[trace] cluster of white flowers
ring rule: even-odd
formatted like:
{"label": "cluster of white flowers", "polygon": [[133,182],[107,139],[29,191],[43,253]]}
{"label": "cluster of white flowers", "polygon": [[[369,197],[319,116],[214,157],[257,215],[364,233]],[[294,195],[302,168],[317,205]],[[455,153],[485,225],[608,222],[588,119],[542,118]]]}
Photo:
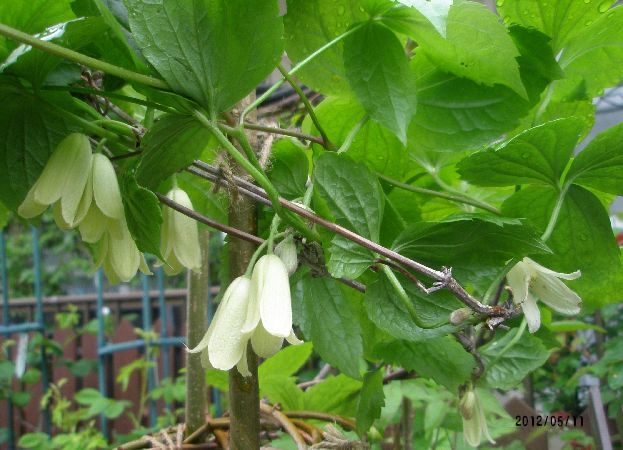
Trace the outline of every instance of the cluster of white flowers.
{"label": "cluster of white flowers", "polygon": [[[83,241],[93,245],[96,267],[102,266],[111,283],[126,282],[133,278],[139,268],[143,273],[151,274],[144,257],[137,247],[128,228],[116,172],[110,160],[103,154],[93,154],[88,136],[74,132],[61,141],[46,164],[39,178],[34,184],[17,210],[22,217],[29,219],[40,215],[52,204],[55,222],[62,229],[78,228]],[[165,270],[169,273],[177,273],[184,267],[198,270],[201,265],[196,222],[165,206],[163,211],[164,221],[162,231],[162,253],[166,261]],[[168,196],[184,206],[193,208],[186,193],[178,189],[173,189]]]}
{"label": "cluster of white flowers", "polygon": [[229,370],[236,366],[241,375],[250,376],[247,364],[246,350],[249,341],[256,355],[267,358],[278,352],[282,347],[284,340],[294,345],[302,343],[295,335],[292,329],[292,316],[291,297],[288,277],[289,269],[296,268],[296,248],[292,249],[294,243],[290,241],[285,243],[280,252],[284,250],[289,257],[290,268],[278,255],[270,254],[262,256],[254,266],[251,278],[244,276],[237,277],[227,288],[211,323],[204,337],[198,345],[189,351],[193,353],[201,352],[201,357],[204,367],[212,367],[222,370]]}

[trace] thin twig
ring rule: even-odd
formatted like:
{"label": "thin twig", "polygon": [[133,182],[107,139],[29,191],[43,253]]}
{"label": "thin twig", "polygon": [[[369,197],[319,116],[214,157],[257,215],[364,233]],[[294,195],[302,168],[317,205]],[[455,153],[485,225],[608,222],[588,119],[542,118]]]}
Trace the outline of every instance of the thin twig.
{"label": "thin twig", "polygon": [[260,402],[260,411],[265,414],[272,417],[279,422],[281,426],[292,438],[297,445],[300,450],[307,448],[307,444],[301,435],[298,429],[286,415],[274,407],[273,407],[262,402]]}
{"label": "thin twig", "polygon": [[461,332],[454,333],[454,335],[461,344],[465,350],[471,354],[474,358],[476,362],[477,366],[473,369],[472,376],[473,380],[479,379],[484,372],[485,368],[484,362],[481,355],[477,350],[475,343]]}
{"label": "thin twig", "polygon": [[280,128],[272,127],[246,122],[243,125],[245,129],[247,129],[259,131],[267,133],[289,136],[324,145],[322,138],[315,136],[310,135],[300,132],[296,130]]}
{"label": "thin twig", "polygon": [[325,413],[314,411],[287,411],[283,413],[289,418],[306,419],[311,419],[334,423],[338,424],[343,428],[347,430],[354,430],[356,426],[352,420],[342,416]]}

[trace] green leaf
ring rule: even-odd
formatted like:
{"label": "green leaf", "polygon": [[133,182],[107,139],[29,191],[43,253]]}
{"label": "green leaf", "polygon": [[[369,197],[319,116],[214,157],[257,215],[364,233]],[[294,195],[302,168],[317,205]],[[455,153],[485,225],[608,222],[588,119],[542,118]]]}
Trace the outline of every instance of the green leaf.
{"label": "green leaf", "polygon": [[186,94],[206,107],[212,116],[230,108],[250,92],[271,73],[279,61],[283,50],[283,24],[279,15],[278,2],[274,0],[259,0],[251,2],[243,0],[127,0],[132,32],[144,56],[175,91]]}
{"label": "green leaf", "polygon": [[423,54],[418,53],[411,64],[416,76],[418,108],[409,130],[409,147],[412,151],[423,148],[438,151],[449,151],[471,149],[498,139],[501,135],[515,127],[523,115],[527,114],[530,106],[528,102],[510,89],[500,85],[486,86],[465,78],[442,71]]}
{"label": "green leaf", "polygon": [[[559,217],[553,232],[547,243],[553,253],[549,255],[540,255],[533,257],[537,262],[555,271],[569,273],[580,269],[583,275],[569,284],[570,288],[577,292],[583,300],[583,306],[591,309],[620,300],[620,293],[623,288],[623,270],[620,259],[620,253],[612,231],[608,214],[604,207],[595,195],[580,186],[571,186],[562,205]],[[502,206],[502,212],[508,216],[525,217],[541,231],[545,230],[551,212],[554,208],[559,194],[553,188],[535,186],[522,189],[509,198]]]}
{"label": "green leaf", "polygon": [[[31,34],[42,32],[47,27],[52,25],[70,20],[75,18],[70,6],[72,0],[33,0],[31,1],[6,1],[0,2],[0,22],[24,32]],[[20,44],[3,36],[0,36],[0,61],[4,60],[10,52],[13,49]]]}
{"label": "green leaf", "polygon": [[3,230],[6,226],[7,225],[10,218],[10,212],[0,201],[0,230]]}
{"label": "green leaf", "polygon": [[384,399],[383,382],[383,370],[380,369],[373,372],[369,372],[365,374],[356,413],[356,428],[359,436],[364,436],[376,419],[380,417],[382,407],[385,405]]}
{"label": "green leaf", "polygon": [[135,177],[127,170],[123,175],[120,185],[128,228],[140,251],[146,253],[150,253],[163,260],[160,251],[161,227],[163,220],[160,204],[155,194],[149,190],[139,186]]}
{"label": "green leaf", "polygon": [[281,195],[289,199],[294,199],[304,196],[309,173],[309,161],[307,156],[299,144],[295,140],[289,139],[282,139],[274,143],[271,151],[270,164],[268,174],[270,179]]}
{"label": "green leaf", "polygon": [[506,23],[514,23],[538,29],[552,38],[552,45],[556,53],[563,48],[568,41],[580,33],[606,12],[609,7],[616,2],[607,0],[599,1],[553,0],[502,0],[497,2],[498,10]]}
{"label": "green leaf", "polygon": [[[452,73],[460,77],[468,78],[478,83],[488,85],[501,84],[510,88],[520,96],[527,99],[527,93],[520,76],[518,64],[515,58],[520,55],[506,29],[499,21],[497,16],[480,3],[467,2],[455,2],[450,8],[447,21],[447,37],[443,38],[432,25],[427,26],[417,19],[418,13],[414,11],[415,16],[412,26],[408,27],[410,34],[418,43],[420,48],[441,70]],[[392,10],[384,15],[405,14],[399,10]]]}
{"label": "green leaf", "polygon": [[305,332],[307,338],[313,342],[314,348],[325,361],[337,368],[350,377],[359,379],[363,348],[360,325],[354,318],[355,316],[339,287],[336,280],[328,277],[316,278],[307,275],[297,285],[303,304],[303,323],[301,327]]}
{"label": "green leaf", "polygon": [[543,365],[551,353],[537,337],[525,332],[514,345],[503,353],[502,351],[518,332],[516,328],[478,349],[483,359],[486,369],[484,379],[488,387],[507,390],[514,388],[531,372]]}
{"label": "green leaf", "polygon": [[341,373],[340,375],[327,377],[324,381],[313,386],[305,391],[304,398],[305,410],[329,412],[340,414],[353,415],[349,408],[349,403],[356,399],[356,395],[360,390],[362,386],[362,382],[348,377]]}
{"label": "green leaf", "polygon": [[564,333],[573,332],[581,330],[592,330],[596,331],[600,333],[607,333],[607,330],[597,325],[583,322],[578,320],[565,320],[553,322],[546,327],[553,332],[560,333]]}
{"label": "green leaf", "polygon": [[[37,88],[46,83],[47,76],[63,61],[60,57],[55,56],[26,44],[22,44],[13,50],[4,63],[0,65],[0,72],[8,73],[22,77],[28,80]],[[46,28],[43,32],[36,35],[39,39],[57,44],[74,50],[78,50],[90,44],[101,36],[106,29],[104,22],[98,18],[80,18]]]}
{"label": "green leaf", "polygon": [[31,399],[31,393],[28,391],[15,391],[17,392],[12,392],[11,396],[11,400],[14,404],[15,406],[19,407],[23,407],[27,406]]}
{"label": "green leaf", "polygon": [[393,249],[401,254],[417,261],[437,266],[446,266],[470,271],[501,266],[509,259],[535,253],[545,253],[550,250],[539,238],[535,230],[517,220],[479,214],[473,215],[454,216],[442,222],[422,222],[406,228],[393,245]]}
{"label": "green leaf", "polygon": [[0,102],[3,106],[0,110],[0,183],[0,201],[10,209],[15,211],[39,176],[46,162],[58,143],[75,129],[56,113],[53,107],[16,86],[0,81]]}
{"label": "green leaf", "polygon": [[165,115],[157,121],[142,140],[141,145],[143,152],[137,174],[137,179],[140,184],[151,189],[156,189],[161,181],[189,165],[196,159],[208,148],[212,148],[215,144],[215,140],[210,132],[191,116],[173,115]]}
{"label": "green leaf", "polygon": [[[365,163],[372,170],[377,171],[394,178],[402,178],[409,165],[408,155],[406,149],[398,139],[388,130],[383,126],[371,120],[367,120],[356,134],[350,146],[344,153],[356,161]],[[318,119],[326,132],[331,142],[339,146],[345,141],[351,132],[364,118],[366,114],[362,106],[356,101],[348,97],[329,97],[324,100],[315,108]],[[311,129],[311,121],[307,118],[303,126]]]}
{"label": "green leaf", "polygon": [[408,370],[415,370],[421,377],[429,378],[455,392],[470,376],[475,364],[473,356],[464,350],[462,346],[451,337],[446,336],[429,340],[423,344],[399,340],[387,343],[379,343],[375,348],[375,353],[385,361],[389,363],[398,365]]}
{"label": "green leaf", "polygon": [[300,410],[304,409],[304,392],[297,386],[293,377],[275,375],[263,380],[260,375],[260,392],[262,397],[266,396],[274,404],[279,403],[283,410]]}
{"label": "green leaf", "polygon": [[[382,275],[376,281],[368,284],[364,298],[366,311],[370,320],[378,327],[396,338],[416,342],[427,341],[436,337],[445,335],[454,331],[456,327],[449,325],[444,325],[433,328],[421,328],[422,322],[419,316],[419,312],[415,304],[418,323],[415,323],[406,307],[402,302],[395,291],[395,289],[386,276]],[[408,286],[405,282],[404,286]]]}
{"label": "green leaf", "polygon": [[228,373],[224,371],[213,369],[206,371],[206,380],[207,384],[216,388],[224,392],[228,392],[229,388]]}
{"label": "green leaf", "polygon": [[530,129],[514,137],[507,142],[495,148],[475,153],[461,161],[457,167],[462,179],[481,186],[509,186],[521,184],[549,184],[553,186],[558,186],[563,172],[567,165],[584,127],[582,122],[574,118],[556,120]]}
{"label": "green leaf", "polygon": [[[367,15],[361,8],[361,2],[357,0],[316,0],[312,2],[305,0],[287,0],[287,13],[284,18],[286,52],[293,62],[300,62],[306,58],[315,51],[345,32],[355,23],[366,19]],[[345,74],[343,62],[343,42],[338,42],[313,59],[296,74],[302,81],[314,89],[327,94],[341,95],[350,90]]]}
{"label": "green leaf", "polygon": [[623,125],[619,124],[597,135],[574,160],[566,179],[582,185],[612,194],[623,195]]}
{"label": "green leaf", "polygon": [[446,37],[446,33],[447,19],[450,7],[452,4],[452,0],[439,0],[435,1],[423,0],[397,0],[401,3],[414,8],[432,24],[442,37]]}
{"label": "green leaf", "polygon": [[[384,195],[377,179],[364,164],[354,162],[350,158],[332,153],[324,153],[315,160],[314,178],[316,187],[338,224],[374,241],[378,242],[384,206]],[[372,252],[358,248],[349,243],[344,242],[344,238],[336,237],[332,242],[329,269],[333,277],[343,277],[346,273],[353,278],[360,275],[366,269],[361,263],[362,259],[370,263],[375,259]],[[348,262],[359,262],[355,273],[347,268]]]}
{"label": "green leaf", "polygon": [[[617,86],[621,80],[621,71],[618,62],[623,61],[623,8],[618,6],[597,18],[589,26],[581,27],[581,31],[566,45],[559,59],[559,63],[566,75],[566,79],[557,82],[554,98],[559,98],[572,95],[579,87],[587,98],[600,96],[605,88]],[[606,0],[599,4],[608,6],[613,2]]]}
{"label": "green leaf", "polygon": [[50,437],[47,433],[39,432],[33,433],[28,433],[21,436],[18,442],[18,446],[25,448],[32,448],[36,449],[47,448],[46,443],[49,441]]}
{"label": "green leaf", "polygon": [[258,373],[260,381],[265,378],[275,376],[281,376],[288,377],[294,375],[305,363],[311,355],[313,348],[311,343],[308,342],[300,345],[290,346],[285,348],[263,362],[259,367]]}
{"label": "green leaf", "polygon": [[388,128],[406,145],[407,128],[416,110],[416,98],[415,79],[409,68],[408,60],[401,43],[391,30],[386,27],[377,23],[371,22],[356,31],[346,39],[344,47],[344,64],[347,78],[358,99],[372,119]]}
{"label": "green leaf", "polygon": [[29,384],[34,384],[38,382],[40,380],[41,376],[41,372],[37,369],[29,368],[22,376],[20,380],[24,383],[28,385]]}

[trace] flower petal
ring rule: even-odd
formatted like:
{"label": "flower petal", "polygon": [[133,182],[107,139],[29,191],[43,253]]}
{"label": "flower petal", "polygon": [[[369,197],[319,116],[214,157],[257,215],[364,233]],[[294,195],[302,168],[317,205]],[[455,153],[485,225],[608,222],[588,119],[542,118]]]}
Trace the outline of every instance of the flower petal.
{"label": "flower petal", "polygon": [[18,214],[22,217],[28,219],[38,216],[42,213],[47,209],[49,205],[37,202],[34,198],[34,187],[30,189],[30,190],[18,208]]}
{"label": "flower petal", "polygon": [[[111,221],[111,232],[109,232],[109,251],[108,258],[113,269],[120,280],[126,282],[135,276],[140,264],[140,253],[134,241],[131,236],[124,219],[123,221]],[[114,228],[117,232],[113,232]]]}
{"label": "flower petal", "polygon": [[248,368],[247,353],[247,348],[246,345],[239,362],[236,365],[238,371],[241,375],[245,377],[249,377],[252,375]]}
{"label": "flower petal", "polygon": [[257,269],[259,281],[257,293],[260,309],[260,315],[262,323],[267,332],[273,335],[285,338],[289,335],[292,328],[292,313],[290,288],[287,268],[280,258],[275,255],[264,255],[257,263],[253,275],[255,279]]}
{"label": "flower petal", "polygon": [[513,300],[515,304],[522,304],[528,295],[528,292],[530,280],[530,273],[527,268],[526,264],[522,261],[520,261],[509,271],[506,277],[507,282],[511,289],[513,294]]}
{"label": "flower petal", "polygon": [[34,198],[38,203],[50,205],[60,199],[68,179],[66,175],[67,167],[71,167],[86,147],[90,154],[90,144],[87,136],[79,133],[72,133],[62,140],[58,145],[47,162],[39,178],[34,186]]}
{"label": "flower petal", "polygon": [[480,428],[483,436],[492,444],[496,443],[491,436],[488,430],[484,409],[480,398],[477,394],[476,396],[477,413],[479,416]]}
{"label": "flower petal", "polygon": [[54,204],[54,205],[52,209],[53,213],[53,217],[55,222],[58,227],[64,230],[68,230],[72,228],[70,224],[66,222],[65,221],[62,215],[61,206],[60,200]]}
{"label": "flower petal", "polygon": [[572,290],[559,279],[554,276],[543,273],[539,273],[536,279],[532,280],[531,288],[532,292],[542,301],[553,309],[563,314],[570,315],[578,314],[580,311],[581,298]]}
{"label": "flower petal", "polygon": [[529,329],[530,333],[534,333],[539,329],[540,325],[540,312],[536,302],[536,299],[529,293],[525,300],[521,303],[521,307]]}
{"label": "flower petal", "polygon": [[83,241],[89,243],[94,243],[100,240],[108,227],[109,219],[103,215],[95,203],[92,202],[88,212],[79,225],[79,230]]}
{"label": "flower petal", "polygon": [[543,274],[550,275],[559,278],[567,280],[573,280],[578,278],[582,275],[580,270],[575,271],[571,273],[564,273],[556,272],[543,266],[539,264],[533,260],[527,257],[525,257],[523,261],[530,266],[531,266],[537,271]]}
{"label": "flower petal", "polygon": [[[74,218],[74,224],[80,224],[86,216],[90,208],[93,198],[92,170],[92,168],[88,170],[87,181]],[[92,157],[91,159],[91,165],[92,163]]]}
{"label": "flower petal", "polygon": [[257,293],[257,286],[258,282],[259,282],[255,276],[255,270],[252,277],[251,285],[249,293],[249,300],[247,310],[245,316],[245,320],[241,328],[241,332],[245,333],[250,334],[254,331],[260,321],[260,312],[259,299]]}
{"label": "flower petal", "polygon": [[[196,271],[201,269],[201,257],[198,233],[197,222],[189,217],[177,211],[172,210],[170,218],[171,220],[169,232],[174,234],[168,237],[173,243],[173,249],[177,258],[184,267]],[[170,198],[177,203],[192,210],[193,206],[186,192],[180,189],[173,189],[169,194]]]}
{"label": "flower petal", "polygon": [[234,367],[239,361],[247,345],[249,335],[240,331],[244,321],[249,299],[249,293],[252,282],[246,277],[242,276],[235,279],[226,290],[220,305],[213,321],[213,332],[208,345],[210,363],[216,368],[222,370],[228,370]]}
{"label": "flower petal", "polygon": [[117,178],[113,165],[107,157],[101,154],[95,154],[93,157],[92,173],[93,185],[93,192],[95,199],[97,205],[103,214],[110,218],[117,219],[121,219],[124,214],[122,201]]}
{"label": "flower petal", "polygon": [[92,165],[92,155],[90,145],[87,140],[87,145],[80,150],[71,164],[66,166],[65,173],[66,180],[60,201],[61,203],[61,210],[64,221],[72,227],[75,227],[77,212],[87,184]]}
{"label": "flower petal", "polygon": [[255,330],[251,338],[252,348],[257,355],[264,358],[269,358],[278,352],[281,348],[283,344],[284,338],[276,336],[274,336],[266,331],[261,322]]}
{"label": "flower petal", "polygon": [[291,330],[289,335],[286,338],[286,340],[289,344],[294,345],[300,345],[304,343],[304,342],[297,337],[294,332],[294,330]]}

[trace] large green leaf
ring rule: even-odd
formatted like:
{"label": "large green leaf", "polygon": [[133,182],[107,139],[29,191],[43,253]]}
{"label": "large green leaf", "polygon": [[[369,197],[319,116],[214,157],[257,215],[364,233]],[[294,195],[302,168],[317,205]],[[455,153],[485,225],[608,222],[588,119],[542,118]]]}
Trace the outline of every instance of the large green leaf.
{"label": "large green leaf", "polygon": [[[455,327],[450,325],[444,325],[433,328],[423,328],[418,325],[410,315],[406,307],[402,302],[395,291],[395,289],[385,275],[381,275],[376,281],[367,285],[365,296],[365,305],[368,316],[373,323],[378,327],[396,338],[416,342],[426,342],[431,339],[436,337],[445,335],[455,330]],[[417,316],[416,320],[421,323],[421,319]]]}
{"label": "large green leaf", "polygon": [[[64,60],[47,52],[36,49],[29,45],[22,44],[13,50],[4,63],[0,67],[0,71],[16,75],[28,79],[34,86],[38,87],[44,84],[48,75]],[[100,18],[82,18],[59,24],[46,28],[43,32],[36,35],[39,39],[57,44],[67,48],[77,50],[90,44],[101,36],[106,29],[105,23]]]}
{"label": "large green leaf", "polygon": [[[363,162],[373,170],[380,172],[388,176],[401,179],[409,164],[408,156],[406,149],[396,137],[384,127],[373,121],[368,120],[360,128],[345,153],[355,161]],[[339,146],[343,144],[351,132],[364,118],[366,113],[360,104],[348,97],[329,97],[316,107],[316,112],[318,119],[323,127],[332,143]],[[307,119],[304,126],[311,129],[311,120]]]}
{"label": "large green leaf", "polygon": [[209,130],[201,125],[192,116],[172,115],[165,115],[157,121],[145,136],[141,144],[143,152],[137,174],[137,179],[140,184],[152,189],[157,188],[160,182],[176,172],[190,165],[194,160],[199,158],[204,150],[214,144],[215,140]]}
{"label": "large green leaf", "polygon": [[404,143],[406,143],[407,128],[416,109],[416,100],[415,77],[409,69],[408,60],[401,43],[391,30],[386,27],[377,23],[372,22],[357,30],[346,39],[344,49],[344,64],[347,78],[354,92],[371,118],[389,129]]}
{"label": "large green leaf", "polygon": [[[70,6],[72,0],[21,0],[17,1],[6,1],[0,2],[0,22],[30,34],[42,32],[45,28],[52,25],[70,20],[75,18]],[[0,36],[0,61],[3,61],[12,49],[18,46],[18,43],[3,36]]]}
{"label": "large green leaf", "polygon": [[356,406],[357,393],[359,392],[362,386],[362,382],[348,377],[343,374],[336,376],[330,376],[322,382],[315,385],[305,391],[304,398],[305,409],[312,411],[321,411],[347,415],[351,416],[355,412],[351,410],[351,406]]}
{"label": "large green leaf", "polygon": [[260,392],[262,397],[266,396],[273,404],[280,404],[283,410],[300,410],[304,408],[303,395],[303,391],[297,386],[294,377],[281,376],[275,375],[275,376],[264,378],[260,377]]}
{"label": "large green leaf", "polygon": [[294,375],[304,364],[308,360],[312,353],[313,348],[311,343],[308,342],[303,344],[294,346],[288,346],[273,356],[264,361],[259,367],[258,372],[260,379],[265,378],[278,376],[287,377]]}
{"label": "large green leaf", "polygon": [[[580,269],[583,275],[569,284],[570,288],[577,292],[582,298],[583,304],[591,309],[610,303],[620,301],[620,293],[623,288],[623,270],[620,260],[620,253],[613,235],[607,211],[596,196],[582,187],[575,186],[570,187],[561,208],[559,217],[551,237],[547,242],[553,253],[549,255],[541,255],[532,257],[539,263],[558,272],[572,272]],[[505,215],[528,218],[539,230],[544,231],[559,194],[554,188],[531,186],[518,191],[503,204],[502,210]]]}
{"label": "large green leaf", "polygon": [[161,227],[163,219],[160,204],[155,194],[149,190],[138,185],[136,179],[131,172],[125,172],[120,184],[123,199],[126,221],[130,232],[135,241],[138,248],[141,252],[149,253],[163,259],[160,253]]}
{"label": "large green leaf", "polygon": [[[285,34],[285,44],[288,55],[294,62],[300,62],[332,40],[347,31],[352,24],[366,19],[367,15],[361,8],[359,0],[287,0],[287,13],[284,18]],[[340,95],[349,90],[349,85],[346,79],[343,61],[343,42],[339,42],[324,51],[317,57],[312,60],[301,70],[297,74],[303,82],[322,93]]]}
{"label": "large green leaf", "polygon": [[452,337],[446,336],[429,340],[424,343],[416,343],[399,340],[387,343],[379,343],[375,349],[375,353],[386,362],[400,366],[408,370],[415,370],[421,377],[431,378],[436,382],[446,387],[454,393],[459,386],[467,381],[475,365],[474,357],[464,350],[462,346]]}
{"label": "large green leaf", "polygon": [[450,7],[452,4],[452,0],[438,0],[432,2],[428,0],[397,0],[403,4],[415,8],[419,13],[429,20],[441,36],[446,36],[447,19]]}
{"label": "large green leaf", "polygon": [[519,56],[519,52],[505,28],[499,21],[497,16],[480,3],[466,1],[464,2],[455,2],[450,8],[447,20],[447,35],[445,40],[430,23],[426,24],[419,20],[419,12],[411,11],[414,17],[412,26],[409,26],[409,18],[405,16],[405,8],[392,10],[384,15],[392,20],[392,15],[399,15],[404,27],[416,41],[421,49],[440,69],[485,85],[501,84],[509,87],[522,97],[527,99],[527,93],[520,76],[518,63],[515,58]]}
{"label": "large green leaf", "polygon": [[518,329],[514,329],[478,349],[484,361],[486,368],[484,379],[488,387],[507,390],[514,388],[531,372],[544,364],[551,353],[538,338],[528,333],[523,334],[512,347],[502,351],[517,334]]}
{"label": "large green leaf", "polygon": [[10,209],[15,211],[26,195],[30,188],[38,178],[46,162],[58,143],[70,133],[76,130],[74,126],[69,124],[55,112],[54,108],[46,102],[28,93],[17,86],[0,80],[0,102],[3,106],[0,110],[0,175],[0,200]]}
{"label": "large green leaf", "polygon": [[430,149],[440,151],[465,150],[490,143],[517,125],[519,118],[526,114],[530,109],[529,103],[510,89],[501,85],[489,86],[439,70],[424,54],[417,54],[412,63],[412,68],[416,74],[418,109],[409,129],[409,149]]}
{"label": "large green leaf", "polygon": [[315,278],[308,275],[299,282],[296,288],[303,304],[301,329],[306,333],[305,337],[313,342],[314,348],[324,360],[352,378],[361,378],[360,371],[360,365],[362,361],[363,348],[360,325],[354,318],[354,314],[335,280],[329,277]]}
{"label": "large green leaf", "polygon": [[438,266],[444,265],[449,267],[466,269],[471,271],[484,268],[500,266],[513,257],[522,257],[528,254],[548,252],[548,248],[538,237],[534,229],[514,219],[506,219],[483,215],[464,215],[451,218],[443,222],[423,222],[410,226],[401,234],[393,245],[393,249],[402,254],[415,260]]}
{"label": "large green leaf", "polygon": [[[342,156],[327,152],[321,155],[315,160],[314,179],[316,188],[338,224],[378,243],[383,212],[385,196],[377,179],[364,164],[358,163],[346,156]],[[355,245],[338,236],[334,239],[330,250],[331,256],[328,268],[334,277],[348,276],[354,278],[360,275],[374,259],[373,253]],[[351,261],[352,267],[348,268]]]}
{"label": "large green leaf", "polygon": [[619,124],[597,135],[575,159],[569,171],[567,178],[573,182],[612,194],[623,195],[623,125]]}
{"label": "large green leaf", "polygon": [[365,374],[357,409],[356,420],[357,433],[362,437],[372,425],[376,419],[380,417],[381,410],[384,405],[383,376],[383,370],[380,369],[373,372],[369,372]]}
{"label": "large green leaf", "polygon": [[276,0],[258,0],[251,2],[244,0],[127,0],[133,34],[143,54],[173,89],[191,97],[206,107],[213,116],[228,109],[254,89],[259,82],[266,78],[279,62],[283,49],[283,27]]}
{"label": "large green leaf", "polygon": [[461,161],[458,165],[458,171],[463,179],[475,184],[485,186],[509,186],[521,184],[549,184],[557,186],[571,156],[584,127],[582,122],[574,118],[567,118],[553,121],[530,129],[516,136],[507,142],[495,148],[476,153]]}
{"label": "large green leaf", "polygon": [[552,38],[552,46],[556,52],[562,49],[569,40],[580,33],[606,12],[615,1],[611,0],[596,1],[560,0],[498,0],[497,5],[499,13],[507,23],[514,23],[538,29]]}
{"label": "large green leaf", "polygon": [[[601,95],[605,88],[617,86],[623,77],[621,66],[623,62],[623,8],[619,6],[602,15],[588,26],[583,27],[580,32],[566,45],[559,59],[560,65],[566,73],[566,79],[557,82],[554,98],[574,95],[577,90],[584,91],[584,95],[588,98]],[[608,6],[611,2],[605,1],[600,4]]]}

